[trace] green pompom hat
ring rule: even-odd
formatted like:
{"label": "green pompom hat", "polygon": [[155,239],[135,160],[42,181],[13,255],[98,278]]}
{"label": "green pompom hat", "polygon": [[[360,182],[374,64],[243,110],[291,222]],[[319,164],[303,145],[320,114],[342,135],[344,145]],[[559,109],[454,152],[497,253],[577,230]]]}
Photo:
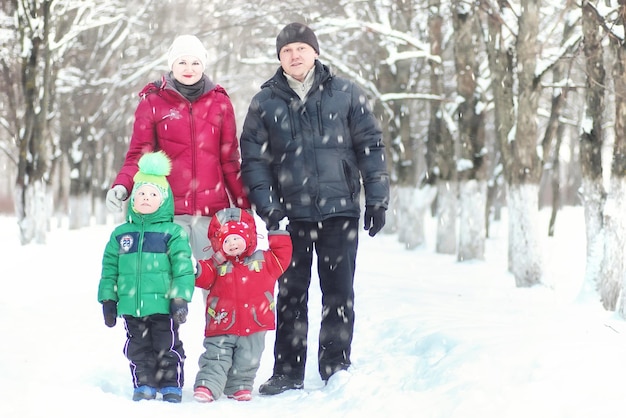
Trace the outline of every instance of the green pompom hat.
{"label": "green pompom hat", "polygon": [[133,193],[141,184],[150,184],[155,185],[162,195],[164,201],[168,196],[169,184],[166,177],[171,173],[171,162],[168,156],[162,151],[157,152],[147,153],[142,156],[138,163],[139,170],[133,178],[134,182]]}

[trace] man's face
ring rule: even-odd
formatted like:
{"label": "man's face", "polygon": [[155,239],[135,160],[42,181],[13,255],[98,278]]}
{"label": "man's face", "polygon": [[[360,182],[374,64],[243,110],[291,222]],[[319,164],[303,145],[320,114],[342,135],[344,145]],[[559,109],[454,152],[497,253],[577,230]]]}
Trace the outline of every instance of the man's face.
{"label": "man's face", "polygon": [[204,69],[201,61],[197,57],[186,55],[188,56],[182,56],[175,61],[172,66],[172,72],[175,79],[179,82],[185,85],[191,85],[197,82],[201,79]]}
{"label": "man's face", "polygon": [[315,60],[318,56],[317,52],[307,43],[297,42],[287,44],[280,49],[279,53],[281,66],[284,72],[299,81],[302,82],[309,71],[314,66]]}
{"label": "man's face", "polygon": [[133,207],[136,213],[145,214],[150,214],[156,212],[160,206],[162,201],[162,196],[159,190],[155,186],[148,184],[142,184],[135,192],[133,202]]}

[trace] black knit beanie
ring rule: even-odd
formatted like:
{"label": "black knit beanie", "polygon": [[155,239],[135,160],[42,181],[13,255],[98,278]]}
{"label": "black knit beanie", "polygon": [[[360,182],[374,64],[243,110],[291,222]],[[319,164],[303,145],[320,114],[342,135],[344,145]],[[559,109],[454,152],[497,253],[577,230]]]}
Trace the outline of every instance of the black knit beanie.
{"label": "black knit beanie", "polygon": [[289,24],[283,28],[276,38],[276,47],[278,60],[280,60],[280,51],[282,47],[290,43],[299,42],[305,43],[309,45],[319,54],[319,45],[315,34],[307,25],[295,22]]}

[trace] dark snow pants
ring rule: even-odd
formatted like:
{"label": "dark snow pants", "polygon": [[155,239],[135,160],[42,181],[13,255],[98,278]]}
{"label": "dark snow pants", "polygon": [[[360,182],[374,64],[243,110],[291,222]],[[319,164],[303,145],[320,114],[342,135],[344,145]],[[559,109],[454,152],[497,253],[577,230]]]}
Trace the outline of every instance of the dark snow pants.
{"label": "dark snow pants", "polygon": [[179,338],[179,326],[171,319],[170,315],[162,314],[156,314],[140,318],[124,315],[127,339],[123,352],[130,362],[130,368],[134,387],[146,385],[159,389],[165,387],[183,387],[184,379],[184,365],[185,355],[182,343]]}
{"label": "dark snow pants", "polygon": [[318,351],[318,364],[320,376],[326,381],[335,371],[349,368],[354,324],[354,292],[353,288],[358,239],[358,218],[335,217],[321,222],[304,222],[290,221],[288,228],[293,244],[292,262],[290,266],[279,280],[279,290],[277,298],[277,326],[274,353],[275,360],[274,375],[286,375],[295,379],[304,379],[307,347],[308,315],[308,291],[311,280],[311,272],[314,249],[317,256],[317,267],[322,297],[322,315]]}

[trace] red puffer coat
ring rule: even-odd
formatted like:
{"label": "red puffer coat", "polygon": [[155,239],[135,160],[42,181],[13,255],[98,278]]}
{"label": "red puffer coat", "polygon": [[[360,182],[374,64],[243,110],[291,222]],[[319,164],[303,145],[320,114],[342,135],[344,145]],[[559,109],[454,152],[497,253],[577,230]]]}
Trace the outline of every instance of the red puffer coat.
{"label": "red puffer coat", "polygon": [[[289,265],[292,255],[292,245],[289,232],[282,230],[268,232],[269,251],[254,250],[257,244],[256,229],[253,217],[245,211],[241,211],[239,222],[245,223],[246,233],[242,234],[247,243],[247,250],[239,257],[226,256],[227,262],[217,265],[213,259],[198,260],[198,271],[195,286],[209,290],[206,301],[206,318],[205,337],[229,334],[241,336],[246,336],[256,332],[274,330],[276,326],[275,317],[274,286],[277,280]],[[212,218],[209,231],[213,232],[210,237],[215,251],[217,242],[221,246],[225,234],[229,234],[228,217],[222,217],[224,210]],[[225,209],[232,212],[239,209]],[[232,221],[232,214],[227,214]]]}
{"label": "red puffer coat", "polygon": [[175,89],[171,78],[169,74],[160,81],[148,84],[140,94],[141,100],[136,110],[133,131],[124,163],[112,186],[121,184],[130,192],[133,186],[133,177],[138,170],[137,162],[144,153],[162,149],[172,160],[172,170],[168,178],[174,196],[175,216],[184,214],[212,216],[219,210],[231,206],[230,201],[237,207],[250,208],[240,176],[240,154],[234,113],[231,101],[224,89],[218,85],[213,84],[207,76],[203,75],[205,86],[203,94],[192,104]]}

